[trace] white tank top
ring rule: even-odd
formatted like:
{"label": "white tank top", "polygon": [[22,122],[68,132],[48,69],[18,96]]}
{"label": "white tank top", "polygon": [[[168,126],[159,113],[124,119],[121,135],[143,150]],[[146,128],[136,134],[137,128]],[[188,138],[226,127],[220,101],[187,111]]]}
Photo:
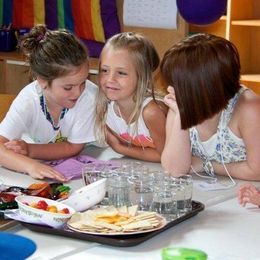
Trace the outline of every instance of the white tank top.
{"label": "white tank top", "polygon": [[151,97],[147,97],[143,102],[140,115],[137,121],[134,122],[129,125],[127,123],[123,118],[117,115],[114,109],[115,103],[114,101],[111,101],[108,106],[107,117],[106,124],[122,139],[128,143],[136,146],[143,147],[148,147],[155,148],[155,146],[152,139],[150,135],[149,129],[147,128],[143,118],[143,110],[146,105],[151,101],[154,99]]}

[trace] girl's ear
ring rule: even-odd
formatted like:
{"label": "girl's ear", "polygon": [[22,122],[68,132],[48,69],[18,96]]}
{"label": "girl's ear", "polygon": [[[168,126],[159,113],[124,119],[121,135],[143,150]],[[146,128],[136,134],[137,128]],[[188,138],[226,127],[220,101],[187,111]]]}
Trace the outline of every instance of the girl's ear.
{"label": "girl's ear", "polygon": [[46,89],[48,86],[48,82],[47,81],[42,79],[42,78],[37,77],[37,80],[39,84],[42,89]]}

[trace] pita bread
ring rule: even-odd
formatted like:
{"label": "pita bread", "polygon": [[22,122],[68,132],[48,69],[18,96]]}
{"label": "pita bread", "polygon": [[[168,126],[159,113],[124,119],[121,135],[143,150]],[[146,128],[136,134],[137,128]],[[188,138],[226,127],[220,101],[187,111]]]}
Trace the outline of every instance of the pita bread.
{"label": "pita bread", "polygon": [[105,234],[114,233],[120,233],[124,232],[128,233],[137,231],[153,229],[154,227],[158,227],[161,223],[161,220],[155,212],[137,212],[138,207],[139,206],[135,205],[130,207],[122,207],[117,209],[113,206],[96,208],[97,209],[87,210],[86,212],[73,214],[72,218],[68,222],[68,227],[70,227],[74,230],[90,232],[95,233]]}

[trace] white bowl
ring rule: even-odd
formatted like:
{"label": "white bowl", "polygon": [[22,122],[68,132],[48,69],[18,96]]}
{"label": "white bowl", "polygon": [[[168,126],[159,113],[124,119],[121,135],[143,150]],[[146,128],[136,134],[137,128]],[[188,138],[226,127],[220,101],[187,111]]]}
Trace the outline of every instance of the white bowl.
{"label": "white bowl", "polygon": [[77,211],[83,211],[97,204],[102,201],[105,196],[106,190],[106,178],[104,178],[99,180],[81,188],[72,193],[69,197],[69,198],[62,201],[65,204],[72,207]]}
{"label": "white bowl", "polygon": [[[75,210],[71,207],[61,202],[55,201],[53,200],[35,196],[20,195],[22,196],[17,196],[15,199],[18,204],[19,211],[20,215],[24,221],[31,223],[45,224],[52,227],[57,228],[61,227],[64,223],[66,223],[75,212]],[[41,200],[43,200],[50,206],[56,206],[58,210],[62,210],[64,208],[68,208],[69,212],[68,214],[58,213],[51,212],[35,208],[31,206],[28,206],[37,203]]]}

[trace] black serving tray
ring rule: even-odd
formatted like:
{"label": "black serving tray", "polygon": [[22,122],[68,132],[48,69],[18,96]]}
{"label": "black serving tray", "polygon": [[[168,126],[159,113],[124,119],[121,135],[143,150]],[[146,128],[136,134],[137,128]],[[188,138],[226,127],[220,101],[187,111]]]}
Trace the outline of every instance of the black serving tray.
{"label": "black serving tray", "polygon": [[179,223],[184,221],[196,215],[206,207],[200,202],[196,201],[192,201],[192,211],[168,223],[162,228],[158,230],[147,233],[138,234],[132,235],[119,235],[115,236],[111,235],[112,236],[106,235],[105,236],[99,235],[94,235],[83,233],[78,232],[68,229],[70,228],[65,227],[61,229],[58,229],[46,226],[39,225],[22,222],[21,223],[23,226],[33,231],[50,234],[79,239],[108,245],[113,246],[122,247],[126,247],[135,246],[153,237],[167,229],[176,225]]}

